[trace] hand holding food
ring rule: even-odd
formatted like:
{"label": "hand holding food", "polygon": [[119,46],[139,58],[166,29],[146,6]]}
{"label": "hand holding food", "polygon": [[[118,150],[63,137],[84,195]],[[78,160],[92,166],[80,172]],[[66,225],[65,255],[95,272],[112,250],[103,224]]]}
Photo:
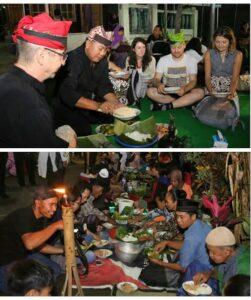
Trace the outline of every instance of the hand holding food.
{"label": "hand holding food", "polygon": [[193,280],[195,285],[199,285],[200,283],[204,283],[208,281],[209,280],[210,274],[206,272],[201,272],[197,273],[193,276]]}
{"label": "hand holding food", "polygon": [[155,247],[155,251],[160,252],[162,252],[166,247],[166,241],[165,241],[158,243]]}
{"label": "hand holding food", "polygon": [[163,266],[163,261],[162,260],[150,257],[149,256],[149,260],[154,264],[161,266]]}
{"label": "hand holding food", "polygon": [[106,114],[112,114],[114,109],[114,104],[108,101],[104,101],[106,102],[103,102],[100,106],[98,110]]}

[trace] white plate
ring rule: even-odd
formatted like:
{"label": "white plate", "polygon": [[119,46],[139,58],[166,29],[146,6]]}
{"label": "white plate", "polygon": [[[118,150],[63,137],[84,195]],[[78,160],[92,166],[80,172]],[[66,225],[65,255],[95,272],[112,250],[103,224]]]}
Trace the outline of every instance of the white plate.
{"label": "white plate", "polygon": [[[201,295],[206,296],[207,296],[211,295],[212,291],[212,289],[208,284],[204,283],[200,284],[195,290],[194,287],[194,281],[187,281],[182,284],[182,288],[189,294],[195,296]],[[188,287],[191,286],[191,288]]]}
{"label": "white plate", "polygon": [[128,72],[124,72],[122,71],[114,72],[115,71],[111,72],[110,71],[109,75],[115,78],[122,78],[128,75]]}
{"label": "white plate", "polygon": [[109,241],[105,240],[100,240],[102,241],[95,241],[93,244],[97,247],[102,247],[107,245],[108,243],[109,245]]}
{"label": "white plate", "polygon": [[175,93],[181,88],[179,87],[165,87],[164,91],[168,93]]}
{"label": "white plate", "polygon": [[116,223],[120,225],[126,225],[128,222],[128,220],[116,220]]}
{"label": "white plate", "polygon": [[107,229],[112,229],[114,227],[113,224],[107,222],[105,223],[104,223],[101,225]]}
{"label": "white plate", "polygon": [[139,209],[134,209],[133,212],[134,215],[139,215],[141,212],[141,210]]}
{"label": "white plate", "polygon": [[[137,290],[138,288],[136,284],[129,282],[119,282],[121,283],[117,284],[117,288],[124,293],[128,293],[128,294],[133,292]],[[126,285],[127,285],[131,287],[130,291],[126,291],[123,286]]]}
{"label": "white plate", "polygon": [[216,97],[223,98],[227,97],[229,93],[225,92],[220,92],[222,93],[218,92],[220,93],[215,92],[214,96]]}
{"label": "white plate", "polygon": [[125,242],[137,242],[138,240],[139,239],[133,236],[131,235],[133,234],[129,234],[125,236],[121,239]]}
{"label": "white plate", "polygon": [[114,253],[110,250],[106,249],[100,249],[95,251],[96,256],[102,259],[106,258],[112,255]]}
{"label": "white plate", "polygon": [[118,119],[123,120],[125,121],[130,120],[138,116],[141,112],[140,110],[135,108],[130,108],[134,110],[134,114],[127,116],[123,116],[116,114],[116,110],[114,111],[113,116]]}

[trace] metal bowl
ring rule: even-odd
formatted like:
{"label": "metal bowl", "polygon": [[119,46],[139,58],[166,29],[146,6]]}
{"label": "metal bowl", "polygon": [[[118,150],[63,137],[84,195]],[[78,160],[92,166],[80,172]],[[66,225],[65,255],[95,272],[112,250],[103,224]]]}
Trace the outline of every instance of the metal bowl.
{"label": "metal bowl", "polygon": [[133,243],[125,242],[119,241],[121,242],[116,243],[115,246],[115,252],[118,258],[123,262],[128,263],[132,263],[138,256],[143,249],[144,248],[144,244]]}

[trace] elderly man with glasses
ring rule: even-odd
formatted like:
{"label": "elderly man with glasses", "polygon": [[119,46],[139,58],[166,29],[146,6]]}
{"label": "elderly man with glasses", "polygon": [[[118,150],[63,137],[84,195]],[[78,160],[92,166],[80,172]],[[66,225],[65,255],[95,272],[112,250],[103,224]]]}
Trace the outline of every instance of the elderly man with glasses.
{"label": "elderly man with glasses", "polygon": [[91,124],[96,123],[109,123],[113,122],[112,114],[115,109],[121,106],[114,93],[113,88],[108,76],[108,67],[107,54],[112,42],[112,33],[104,30],[103,26],[97,26],[90,31],[84,44],[69,53],[69,58],[66,67],[68,73],[60,87],[58,97],[54,102],[56,125],[60,126],[67,123],[74,129],[78,136],[83,136],[91,134]]}
{"label": "elderly man with glasses", "polygon": [[71,25],[71,21],[55,21],[45,12],[34,17],[30,16],[26,16],[21,19],[13,35],[13,40],[17,43],[18,55],[18,59],[14,66],[6,73],[0,76],[0,147],[27,148],[53,148],[76,147],[76,137],[72,134],[67,142],[56,135],[51,112],[45,99],[45,88],[43,82],[49,78],[54,78],[60,67],[65,64],[66,58],[66,49],[67,35]]}

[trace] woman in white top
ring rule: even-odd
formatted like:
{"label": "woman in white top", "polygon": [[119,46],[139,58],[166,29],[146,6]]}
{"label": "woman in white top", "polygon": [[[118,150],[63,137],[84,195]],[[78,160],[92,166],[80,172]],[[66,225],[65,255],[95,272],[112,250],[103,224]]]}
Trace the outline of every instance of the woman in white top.
{"label": "woman in white top", "polygon": [[186,53],[187,53],[196,59],[197,63],[199,63],[203,62],[203,60],[204,56],[202,50],[202,45],[199,38],[194,37],[187,43],[186,48]]}
{"label": "woman in white top", "polygon": [[126,60],[126,68],[129,69],[134,68],[132,69],[137,69],[138,73],[142,75],[146,81],[150,84],[155,74],[156,65],[156,61],[154,57],[150,55],[149,50],[148,50],[146,41],[142,38],[138,37],[133,40],[131,47],[131,50]]}

